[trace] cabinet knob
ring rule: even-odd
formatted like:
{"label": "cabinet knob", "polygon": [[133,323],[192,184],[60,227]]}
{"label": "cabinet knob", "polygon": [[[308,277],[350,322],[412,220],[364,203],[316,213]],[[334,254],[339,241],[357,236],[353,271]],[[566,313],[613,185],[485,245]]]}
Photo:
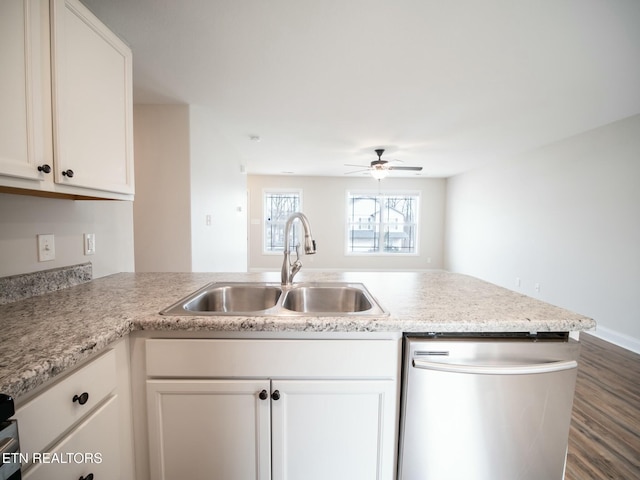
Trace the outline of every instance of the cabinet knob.
{"label": "cabinet knob", "polygon": [[89,395],[88,392],[85,392],[80,395],[74,395],[73,399],[73,403],[77,401],[80,405],[84,405],[88,400],[89,399]]}
{"label": "cabinet knob", "polygon": [[73,170],[69,169],[65,171],[62,171],[62,175],[65,176],[69,177],[67,178],[71,178],[75,175],[74,174]]}
{"label": "cabinet knob", "polygon": [[42,165],[37,167],[37,170],[46,174],[48,174],[51,172],[51,168],[48,164],[44,164]]}
{"label": "cabinet knob", "polygon": [[280,394],[279,390],[276,390],[272,393],[271,398],[275,401],[276,401],[280,399]]}
{"label": "cabinet knob", "polygon": [[82,476],[78,479],[81,480],[92,480],[94,479],[94,475],[91,473],[90,473],[85,477],[86,476]]}
{"label": "cabinet knob", "polygon": [[268,392],[266,390],[262,390],[259,394],[259,398],[262,400],[266,400],[268,397]]}

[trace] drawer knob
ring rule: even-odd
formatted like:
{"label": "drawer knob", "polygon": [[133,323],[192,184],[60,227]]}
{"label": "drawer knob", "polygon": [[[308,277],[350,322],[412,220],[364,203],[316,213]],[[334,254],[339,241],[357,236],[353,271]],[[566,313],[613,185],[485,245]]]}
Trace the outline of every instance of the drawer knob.
{"label": "drawer knob", "polygon": [[280,394],[279,390],[276,390],[272,393],[271,398],[276,401],[279,400],[281,395]]}
{"label": "drawer knob", "polygon": [[74,395],[73,399],[73,403],[77,401],[80,405],[84,405],[88,400],[89,399],[89,395],[88,392],[85,392],[80,395]]}
{"label": "drawer knob", "polygon": [[51,168],[48,164],[44,164],[42,165],[37,167],[37,170],[46,174],[48,174],[51,172]]}
{"label": "drawer knob", "polygon": [[65,171],[62,171],[62,175],[65,176],[69,177],[67,178],[71,178],[75,175],[74,174],[73,170],[69,169]]}
{"label": "drawer knob", "polygon": [[262,400],[266,400],[268,397],[268,392],[266,390],[262,390],[259,394],[259,398]]}
{"label": "drawer knob", "polygon": [[94,479],[94,475],[91,473],[89,473],[86,477],[82,476],[78,479],[81,480],[92,480]]}

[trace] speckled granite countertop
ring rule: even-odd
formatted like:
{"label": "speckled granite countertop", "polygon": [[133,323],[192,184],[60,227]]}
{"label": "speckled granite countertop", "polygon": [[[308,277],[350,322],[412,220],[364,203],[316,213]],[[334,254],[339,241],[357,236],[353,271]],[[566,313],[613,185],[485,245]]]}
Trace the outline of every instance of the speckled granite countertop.
{"label": "speckled granite countertop", "polygon": [[158,312],[211,281],[279,281],[279,273],[123,273],[101,278],[62,290],[0,306],[0,392],[19,397],[116,340],[136,330],[294,332],[475,332],[581,331],[595,328],[595,322],[591,319],[468,276],[442,272],[324,273],[302,271],[295,281],[343,281],[363,283],[382,305],[390,312],[389,316],[348,318],[303,316],[291,317],[180,316],[160,316]]}

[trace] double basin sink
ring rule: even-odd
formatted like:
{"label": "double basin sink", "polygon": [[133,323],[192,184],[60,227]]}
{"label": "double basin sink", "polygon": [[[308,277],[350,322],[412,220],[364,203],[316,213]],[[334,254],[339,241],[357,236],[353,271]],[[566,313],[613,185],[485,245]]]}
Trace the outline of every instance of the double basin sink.
{"label": "double basin sink", "polygon": [[232,282],[215,282],[207,285],[160,312],[164,315],[225,315],[248,316],[338,316],[389,315],[379,304],[362,283],[297,283],[286,287],[276,283]]}

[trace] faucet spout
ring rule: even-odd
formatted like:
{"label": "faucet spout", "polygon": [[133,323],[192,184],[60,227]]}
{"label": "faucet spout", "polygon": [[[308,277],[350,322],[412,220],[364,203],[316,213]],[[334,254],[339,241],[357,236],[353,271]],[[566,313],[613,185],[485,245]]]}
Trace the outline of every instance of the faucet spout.
{"label": "faucet spout", "polygon": [[300,269],[302,265],[299,259],[298,248],[296,245],[296,261],[291,264],[290,253],[290,237],[293,224],[296,219],[302,224],[304,232],[304,248],[305,254],[316,254],[316,244],[312,237],[310,225],[307,216],[300,212],[293,212],[288,218],[285,225],[284,238],[284,258],[281,273],[281,281],[282,285],[291,285],[294,276]]}

